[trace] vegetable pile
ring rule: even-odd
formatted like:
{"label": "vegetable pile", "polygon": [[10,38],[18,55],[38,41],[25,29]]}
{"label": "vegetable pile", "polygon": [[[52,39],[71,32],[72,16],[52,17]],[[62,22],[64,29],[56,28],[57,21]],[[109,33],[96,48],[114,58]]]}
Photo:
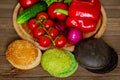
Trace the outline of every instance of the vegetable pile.
{"label": "vegetable pile", "polygon": [[40,46],[45,47],[56,47],[61,48],[65,46],[66,44],[70,44],[74,45],[78,43],[79,41],[83,39],[82,33],[84,32],[87,33],[94,31],[98,22],[100,17],[100,13],[101,5],[99,1],[100,0],[19,0],[21,7],[24,9],[23,12],[18,15],[17,19],[17,23],[20,24],[27,23],[32,35],[39,44]]}

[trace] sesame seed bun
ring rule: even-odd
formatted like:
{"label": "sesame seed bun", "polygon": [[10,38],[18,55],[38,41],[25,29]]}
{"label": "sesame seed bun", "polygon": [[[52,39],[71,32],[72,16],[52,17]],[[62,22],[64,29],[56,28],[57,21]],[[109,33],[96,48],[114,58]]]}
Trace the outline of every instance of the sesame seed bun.
{"label": "sesame seed bun", "polygon": [[40,64],[41,58],[41,51],[38,49],[40,48],[38,48],[28,41],[24,40],[17,40],[13,42],[8,46],[8,48],[6,52],[6,58],[14,67],[22,70],[26,70],[31,69],[35,67]]}

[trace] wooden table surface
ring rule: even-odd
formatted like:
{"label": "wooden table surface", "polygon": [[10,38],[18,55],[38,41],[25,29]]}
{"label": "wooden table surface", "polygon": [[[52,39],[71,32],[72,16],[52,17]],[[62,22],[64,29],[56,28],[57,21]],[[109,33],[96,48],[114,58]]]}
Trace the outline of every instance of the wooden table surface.
{"label": "wooden table surface", "polygon": [[[114,48],[117,53],[119,57],[118,66],[112,71],[108,73],[104,74],[95,74],[90,72],[79,66],[78,70],[71,76],[67,78],[63,79],[64,80],[120,80],[120,0],[101,0],[101,2],[103,5],[106,11],[108,19],[107,22],[107,28],[103,36],[102,37],[110,46]],[[0,73],[3,73],[8,71],[12,69],[10,68],[13,68],[11,64],[6,60],[5,56],[5,52],[7,47],[11,42],[15,40],[20,39],[20,38],[16,33],[13,27],[12,18],[13,11],[15,6],[16,6],[17,2],[17,0],[0,0]],[[14,76],[0,76],[0,80],[33,80],[31,79],[38,80],[58,80],[58,78],[55,78],[51,76],[40,67],[42,66],[38,66],[38,67],[28,71],[22,74]],[[60,80],[62,80],[61,78]]]}

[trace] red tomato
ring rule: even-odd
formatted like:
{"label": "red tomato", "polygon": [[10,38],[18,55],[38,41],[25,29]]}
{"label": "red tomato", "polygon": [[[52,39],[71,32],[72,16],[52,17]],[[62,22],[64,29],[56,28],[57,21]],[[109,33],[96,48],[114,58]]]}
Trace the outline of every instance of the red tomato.
{"label": "red tomato", "polygon": [[28,21],[28,26],[30,30],[32,30],[40,25],[39,23],[36,23],[36,19],[33,18]]}
{"label": "red tomato", "polygon": [[20,4],[23,8],[27,8],[40,1],[41,0],[19,0]]}
{"label": "red tomato", "polygon": [[48,19],[48,14],[45,12],[41,12],[36,15],[36,19],[44,19],[42,18],[47,19]]}
{"label": "red tomato", "polygon": [[65,36],[62,35],[58,37],[55,39],[55,46],[60,48],[64,47],[66,43],[66,39]]}
{"label": "red tomato", "polygon": [[46,29],[47,29],[53,26],[53,21],[49,19],[45,22],[43,22],[44,25]]}
{"label": "red tomato", "polygon": [[33,31],[33,35],[35,38],[39,38],[41,35],[45,34],[45,30],[42,28],[36,27]]}
{"label": "red tomato", "polygon": [[38,41],[40,46],[45,47],[46,47],[50,46],[51,42],[51,39],[49,37],[45,36],[41,36]]}
{"label": "red tomato", "polygon": [[57,29],[54,28],[54,29],[49,30],[49,33],[52,38],[55,38],[58,34],[59,33]]}

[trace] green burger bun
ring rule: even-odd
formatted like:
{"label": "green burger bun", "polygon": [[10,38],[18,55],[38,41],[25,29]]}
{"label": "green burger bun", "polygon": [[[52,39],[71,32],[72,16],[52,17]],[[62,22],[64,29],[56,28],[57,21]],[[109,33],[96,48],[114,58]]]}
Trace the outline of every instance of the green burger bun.
{"label": "green burger bun", "polygon": [[64,50],[56,48],[54,48],[52,49],[46,50],[43,54],[41,61],[41,65],[43,68],[45,70],[50,74],[53,76],[61,78],[67,77],[71,75],[77,70],[78,66],[78,64],[74,56],[71,52]]}

